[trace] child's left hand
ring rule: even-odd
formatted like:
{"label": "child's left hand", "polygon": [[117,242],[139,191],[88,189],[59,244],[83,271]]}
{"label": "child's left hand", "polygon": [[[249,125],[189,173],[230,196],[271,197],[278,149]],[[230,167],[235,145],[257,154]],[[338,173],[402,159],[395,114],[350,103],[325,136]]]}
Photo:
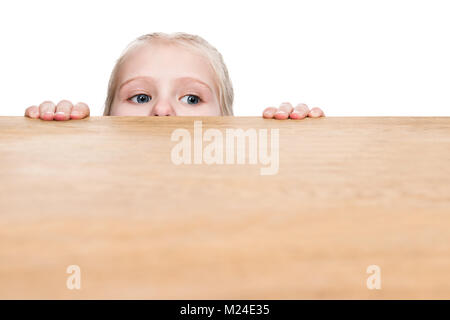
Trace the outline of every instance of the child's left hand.
{"label": "child's left hand", "polygon": [[295,108],[288,102],[283,102],[279,108],[271,107],[266,108],[263,113],[263,118],[270,119],[274,118],[275,119],[282,120],[290,118],[293,119],[302,119],[306,117],[316,118],[325,116],[324,112],[319,108],[315,107],[310,110],[307,105],[302,103],[298,104]]}

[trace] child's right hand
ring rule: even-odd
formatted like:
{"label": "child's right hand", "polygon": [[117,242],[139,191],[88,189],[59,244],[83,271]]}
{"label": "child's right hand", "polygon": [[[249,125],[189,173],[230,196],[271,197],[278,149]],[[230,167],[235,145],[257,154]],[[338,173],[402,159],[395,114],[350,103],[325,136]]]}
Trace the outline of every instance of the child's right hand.
{"label": "child's right hand", "polygon": [[25,116],[30,118],[37,119],[39,118],[43,120],[56,120],[61,121],[73,119],[74,120],[82,119],[87,117],[91,114],[88,106],[86,103],[80,102],[74,105],[70,101],[66,100],[62,100],[56,105],[51,101],[46,101],[42,103],[38,106],[34,105],[27,108],[25,112]]}

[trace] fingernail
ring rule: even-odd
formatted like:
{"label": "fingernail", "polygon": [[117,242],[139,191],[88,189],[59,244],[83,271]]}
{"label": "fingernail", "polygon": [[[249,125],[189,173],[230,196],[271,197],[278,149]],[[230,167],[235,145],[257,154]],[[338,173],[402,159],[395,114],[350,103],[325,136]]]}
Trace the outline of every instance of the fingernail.
{"label": "fingernail", "polygon": [[65,115],[65,113],[60,111],[61,112],[56,112],[55,115]]}
{"label": "fingernail", "polygon": [[288,113],[282,110],[278,110],[275,114],[285,114]]}

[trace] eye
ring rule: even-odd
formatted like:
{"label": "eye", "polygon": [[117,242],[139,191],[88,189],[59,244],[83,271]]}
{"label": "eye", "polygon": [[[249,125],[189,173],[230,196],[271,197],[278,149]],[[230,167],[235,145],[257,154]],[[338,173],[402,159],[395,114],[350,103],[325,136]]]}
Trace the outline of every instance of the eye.
{"label": "eye", "polygon": [[145,94],[139,94],[130,98],[130,100],[134,102],[139,104],[143,104],[149,102],[151,99],[152,98]]}
{"label": "eye", "polygon": [[186,96],[182,97],[181,101],[185,102],[185,103],[193,105],[198,104],[201,100],[198,96],[194,95],[184,95]]}

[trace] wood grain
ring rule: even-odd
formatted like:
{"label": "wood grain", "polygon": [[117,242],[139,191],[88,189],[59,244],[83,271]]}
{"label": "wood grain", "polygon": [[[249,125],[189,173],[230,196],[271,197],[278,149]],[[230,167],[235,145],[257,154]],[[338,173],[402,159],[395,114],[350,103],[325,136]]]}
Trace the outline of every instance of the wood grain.
{"label": "wood grain", "polygon": [[[333,299],[450,298],[450,117],[330,117],[315,119],[281,121],[247,117],[92,117],[82,121],[47,122],[19,117],[0,117],[0,298],[79,299],[84,298],[191,299]],[[176,128],[192,129],[194,120],[203,120],[203,128],[216,128],[223,131],[227,128],[280,128],[280,165],[278,175],[260,176],[260,165],[173,165],[169,154],[175,143],[169,139]],[[82,290],[67,290],[68,265],[80,265],[82,278]],[[381,266],[382,290],[367,290],[368,265]]]}

